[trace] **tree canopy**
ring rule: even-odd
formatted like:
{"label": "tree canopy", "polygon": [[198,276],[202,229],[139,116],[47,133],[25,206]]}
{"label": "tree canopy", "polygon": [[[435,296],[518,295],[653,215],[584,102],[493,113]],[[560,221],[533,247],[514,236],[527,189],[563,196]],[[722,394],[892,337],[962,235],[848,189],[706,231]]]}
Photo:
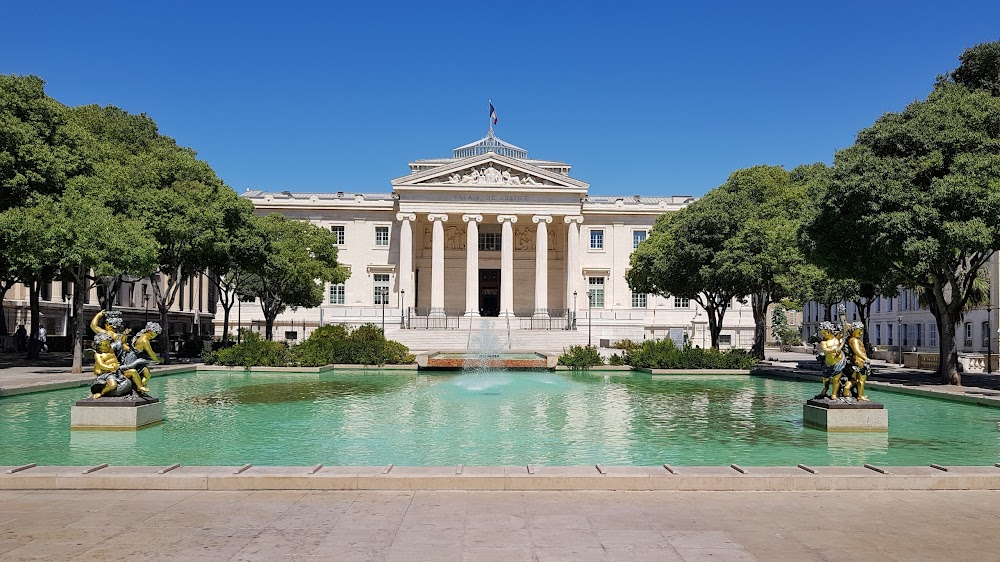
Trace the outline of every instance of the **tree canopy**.
{"label": "tree canopy", "polygon": [[996,43],[972,48],[963,55],[962,66],[938,82],[928,99],[911,103],[901,113],[887,113],[858,134],[855,145],[837,152],[830,191],[805,229],[817,261],[862,281],[892,277],[925,291],[938,324],[942,381],[959,384],[954,328],[971,295],[981,267],[1000,244],[1000,99],[994,89],[1000,66]]}
{"label": "tree canopy", "polygon": [[272,340],[274,319],[287,308],[319,306],[322,302],[324,283],[340,283],[347,279],[348,271],[337,263],[337,240],[331,231],[306,222],[292,220],[280,214],[275,213],[255,219],[266,241],[268,250],[249,276],[247,282],[248,290],[260,300],[265,319],[266,338]]}
{"label": "tree canopy", "polygon": [[672,295],[694,300],[705,309],[708,319],[712,347],[717,349],[725,313],[735,298],[746,296],[747,290],[741,283],[742,279],[732,274],[732,270],[721,266],[721,254],[726,242],[739,227],[730,211],[734,198],[733,194],[722,191],[714,191],[680,211],[662,214],[657,220],[649,238],[641,243],[630,258],[631,269],[625,274],[632,291],[651,293],[666,297]]}

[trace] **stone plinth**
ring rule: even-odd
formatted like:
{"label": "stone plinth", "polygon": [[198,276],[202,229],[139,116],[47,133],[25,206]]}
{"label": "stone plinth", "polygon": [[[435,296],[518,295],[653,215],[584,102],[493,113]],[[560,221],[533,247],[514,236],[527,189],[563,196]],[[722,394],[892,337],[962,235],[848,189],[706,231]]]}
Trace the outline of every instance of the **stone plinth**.
{"label": "stone plinth", "polygon": [[855,401],[847,402],[825,399],[811,399],[803,406],[803,417],[805,425],[830,432],[886,432],[888,428],[888,412],[881,403],[866,401]]}
{"label": "stone plinth", "polygon": [[77,401],[71,409],[71,429],[116,430],[133,430],[161,422],[163,418],[163,405],[158,398],[148,397],[134,400],[113,398],[87,399]]}

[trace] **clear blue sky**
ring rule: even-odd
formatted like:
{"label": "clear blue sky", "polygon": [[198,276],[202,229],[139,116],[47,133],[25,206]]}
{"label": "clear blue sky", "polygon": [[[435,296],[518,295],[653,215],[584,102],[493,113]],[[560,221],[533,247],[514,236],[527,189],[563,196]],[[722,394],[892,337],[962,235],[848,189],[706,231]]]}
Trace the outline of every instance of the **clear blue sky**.
{"label": "clear blue sky", "polygon": [[162,132],[197,150],[235,190],[390,191],[389,179],[406,174],[412,159],[450,156],[451,149],[485,135],[489,99],[499,113],[498,136],[528,150],[530,156],[572,163],[572,176],[591,183],[591,194],[700,195],[723,182],[732,170],[752,165],[826,162],[883,112],[896,111],[928,93],[937,75],[956,67],[958,54],[974,44],[1000,39],[1000,3],[994,0],[941,2],[899,1],[786,2],[487,2],[468,0],[457,2],[185,2],[8,2],[0,14],[0,73],[36,74],[48,81],[47,93],[66,104],[110,104],[155,118]]}

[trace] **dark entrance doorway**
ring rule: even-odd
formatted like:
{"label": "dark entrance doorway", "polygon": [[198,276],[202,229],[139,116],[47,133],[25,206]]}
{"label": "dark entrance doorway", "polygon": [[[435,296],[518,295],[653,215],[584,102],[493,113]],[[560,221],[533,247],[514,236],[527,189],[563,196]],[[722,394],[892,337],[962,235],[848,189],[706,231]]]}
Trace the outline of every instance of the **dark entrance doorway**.
{"label": "dark entrance doorway", "polygon": [[480,269],[479,276],[479,310],[480,316],[489,317],[498,317],[500,309],[500,269]]}

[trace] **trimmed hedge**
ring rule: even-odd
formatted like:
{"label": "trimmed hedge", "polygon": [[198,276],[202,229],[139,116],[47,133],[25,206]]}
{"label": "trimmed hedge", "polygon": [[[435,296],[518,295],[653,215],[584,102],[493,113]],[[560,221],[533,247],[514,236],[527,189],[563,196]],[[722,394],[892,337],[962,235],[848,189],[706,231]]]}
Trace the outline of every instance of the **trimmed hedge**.
{"label": "trimmed hedge", "polygon": [[408,364],[414,362],[414,357],[405,345],[385,338],[381,329],[371,324],[367,324],[351,330],[342,325],[323,326],[315,330],[306,341],[290,348],[283,343],[262,340],[258,334],[249,333],[240,344],[215,352],[208,352],[203,355],[203,360],[208,364],[250,367],[319,366],[330,364],[360,364],[367,365]]}
{"label": "trimmed hedge", "polygon": [[724,351],[713,349],[703,349],[686,346],[679,350],[671,339],[662,339],[660,340],[648,340],[625,351],[624,362],[635,368],[680,369],[748,369],[759,361],[751,355],[749,351],[738,349],[732,349]]}

